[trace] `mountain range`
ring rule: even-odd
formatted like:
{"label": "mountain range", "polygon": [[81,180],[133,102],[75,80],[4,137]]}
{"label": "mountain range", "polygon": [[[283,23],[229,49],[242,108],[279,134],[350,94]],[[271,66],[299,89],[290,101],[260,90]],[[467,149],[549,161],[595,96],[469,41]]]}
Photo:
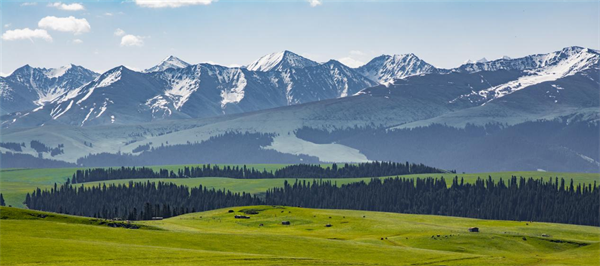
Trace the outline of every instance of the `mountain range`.
{"label": "mountain range", "polygon": [[[101,153],[121,163],[126,157],[133,165],[161,163],[151,158],[187,159],[192,156],[178,157],[183,146],[213,142],[215,150],[209,150],[217,160],[230,161],[234,154],[220,154],[216,144],[231,145],[252,137],[222,136],[228,132],[267,134],[271,144],[260,143],[244,149],[255,149],[253,161],[260,160],[262,152],[271,150],[288,156],[285,162],[299,160],[351,162],[373,160],[416,161],[447,168],[470,171],[523,170],[599,171],[600,155],[597,148],[600,99],[600,52],[580,47],[567,47],[558,51],[512,59],[505,57],[497,60],[469,62],[452,69],[436,68],[412,54],[379,56],[359,68],[350,68],[335,60],[318,63],[288,51],[267,55],[244,67],[227,67],[209,64],[190,64],[170,56],[154,67],[140,73],[120,66],[99,75],[73,65],[65,71],[79,74],[60,75],[61,71],[23,67],[1,80],[3,141],[20,143],[38,140],[50,146],[64,145],[64,153],[49,157],[62,161],[83,164],[91,162],[94,156],[82,161],[83,157]],[[36,92],[19,101],[23,107],[7,104],[20,90]],[[21,153],[40,156],[37,151],[26,147]],[[590,145],[574,143],[573,138]],[[45,84],[70,84],[64,87]],[[172,147],[170,151],[160,147]]]}

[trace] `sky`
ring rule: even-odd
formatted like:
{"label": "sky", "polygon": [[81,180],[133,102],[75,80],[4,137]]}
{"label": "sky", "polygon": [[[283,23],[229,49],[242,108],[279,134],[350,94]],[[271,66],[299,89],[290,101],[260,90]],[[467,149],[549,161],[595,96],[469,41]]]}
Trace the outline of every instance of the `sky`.
{"label": "sky", "polygon": [[516,57],[555,51],[570,46],[580,46],[600,50],[600,1],[462,1],[440,0],[435,1],[351,0],[217,0],[190,0],[64,1],[60,2],[0,0],[1,44],[0,75],[6,75],[24,65],[52,68],[70,64],[80,65],[98,72],[103,72],[120,65],[136,70],[142,70],[157,64],[171,54],[193,64],[205,62],[227,66],[246,65],[266,54],[288,50],[319,62],[335,59],[353,67],[361,65],[381,54],[401,54],[412,53],[436,67],[449,68],[458,66],[467,60],[496,59],[503,56]]}

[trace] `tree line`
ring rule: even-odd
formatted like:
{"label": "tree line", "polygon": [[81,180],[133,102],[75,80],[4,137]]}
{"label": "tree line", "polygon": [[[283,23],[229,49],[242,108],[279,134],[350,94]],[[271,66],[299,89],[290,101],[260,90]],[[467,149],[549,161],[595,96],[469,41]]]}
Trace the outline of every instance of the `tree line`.
{"label": "tree line", "polygon": [[443,170],[421,164],[388,162],[367,162],[369,163],[349,164],[345,164],[341,166],[334,164],[331,166],[323,167],[317,164],[303,164],[289,165],[274,171],[260,170],[245,165],[241,166],[231,166],[227,165],[223,166],[209,164],[200,166],[185,166],[175,171],[161,168],[156,171],[150,168],[142,167],[98,168],[81,170],[77,170],[73,175],[70,181],[74,184],[79,183],[119,179],[174,178],[207,177],[223,177],[243,179],[288,178],[346,178],[392,176],[397,175],[431,173],[445,173]]}
{"label": "tree line", "polygon": [[306,207],[310,208],[349,209],[417,214],[427,214],[501,220],[534,221],[576,224],[600,226],[599,218],[600,202],[599,188],[596,184],[580,185],[575,186],[572,179],[567,187],[564,179],[551,180],[518,178],[514,176],[505,182],[501,179],[495,183],[490,176],[487,180],[479,179],[474,183],[465,183],[462,178],[455,177],[449,187],[444,178],[437,179],[429,178],[415,180],[406,178],[372,179],[370,183],[362,182],[352,183],[339,187],[330,181],[319,181],[311,183],[299,182],[292,184],[285,183],[283,187],[267,190],[264,204],[271,204]]}
{"label": "tree line", "polygon": [[418,214],[427,214],[489,219],[525,221],[536,221],[599,226],[600,194],[598,184],[574,185],[573,180],[567,186],[564,179],[529,179],[513,177],[505,182],[501,178],[497,183],[491,179],[478,179],[473,185],[455,177],[449,187],[444,178],[423,178],[410,179],[397,177],[382,180],[375,178],[368,182],[360,182],[337,186],[335,182],[316,180],[312,182],[297,181],[291,184],[286,181],[283,187],[269,189],[259,197],[244,193],[234,193],[224,190],[207,189],[201,186],[194,188],[162,182],[155,183],[150,181],[124,184],[105,184],[89,187],[73,185],[68,181],[63,185],[44,190],[38,189],[27,195],[24,203],[31,209],[102,218],[117,218],[133,220],[143,220],[158,216],[166,218],[187,213],[235,206],[256,205],[281,205],[313,208],[348,209]]}
{"label": "tree line", "polygon": [[204,211],[233,206],[251,205],[262,204],[261,200],[247,193],[234,193],[224,190],[208,189],[202,186],[191,188],[170,183],[160,182],[136,182],[130,181],[129,184],[109,185],[99,185],[91,187],[75,186],[67,182],[59,187],[55,186],[49,190],[36,189],[33,193],[26,195],[25,204],[31,209],[49,211],[67,214],[101,218],[116,218],[132,220],[149,220],[153,217],[170,217],[192,212]]}

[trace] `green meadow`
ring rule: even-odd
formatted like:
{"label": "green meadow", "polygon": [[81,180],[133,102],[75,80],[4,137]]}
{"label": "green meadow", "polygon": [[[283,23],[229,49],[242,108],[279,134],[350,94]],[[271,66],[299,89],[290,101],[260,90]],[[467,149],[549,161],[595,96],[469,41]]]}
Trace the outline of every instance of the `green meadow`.
{"label": "green meadow", "polygon": [[[31,193],[35,188],[50,188],[55,183],[61,184],[71,177],[76,170],[85,168],[60,168],[56,169],[0,169],[0,191],[8,204],[17,207],[24,207],[22,203],[27,193]],[[156,181],[172,182],[178,184],[186,185],[191,187],[201,185],[210,188],[230,190],[234,192],[260,193],[270,188],[283,186],[285,181],[294,183],[295,179],[238,179],[214,177],[206,177],[202,178],[172,179],[133,179],[138,182],[147,180]],[[600,180],[600,174],[578,173],[538,172],[498,172],[496,173],[440,174],[422,174],[402,176],[410,178],[423,177],[446,178],[448,185],[452,184],[450,180],[456,176],[464,178],[465,182],[474,182],[478,177],[485,178],[490,176],[496,181],[501,178],[505,180],[513,176],[518,176],[549,179],[557,177],[574,180],[575,184],[589,184]],[[274,170],[286,166],[279,164],[255,164],[247,166],[259,169]],[[371,178],[330,179],[339,185],[362,181],[368,182]],[[182,167],[178,165],[170,165],[168,166],[153,166],[154,169],[163,168],[176,171]],[[112,183],[119,184],[129,183],[129,179],[123,180],[112,180],[100,182],[108,184]],[[85,185],[98,185],[97,181]],[[312,181],[312,178],[308,177],[303,180]]]}
{"label": "green meadow", "polygon": [[[1,265],[487,265],[597,265],[600,260],[600,228],[596,227],[546,223],[485,220],[425,215],[412,215],[361,211],[313,209],[273,206],[250,206],[229,208],[184,215],[163,220],[136,222],[140,229],[112,228],[102,220],[4,207],[0,208],[0,227]],[[234,219],[235,214],[243,215],[247,210],[259,211],[248,219]],[[479,227],[480,233],[467,232],[468,227]],[[291,225],[282,225],[281,221],[289,221]]]}

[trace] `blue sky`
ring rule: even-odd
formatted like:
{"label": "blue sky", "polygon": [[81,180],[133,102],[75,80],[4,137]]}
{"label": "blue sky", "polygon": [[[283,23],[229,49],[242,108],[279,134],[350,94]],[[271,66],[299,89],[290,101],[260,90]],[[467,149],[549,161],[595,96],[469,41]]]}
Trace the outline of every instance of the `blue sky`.
{"label": "blue sky", "polygon": [[188,5],[174,4],[164,6],[167,1],[138,0],[124,1],[93,1],[33,2],[1,0],[2,40],[1,73],[6,74],[25,64],[40,67],[56,67],[72,63],[101,72],[121,64],[137,70],[150,67],[169,55],[174,55],[190,63],[209,62],[224,65],[245,65],[268,53],[289,50],[317,61],[336,59],[353,66],[365,63],[377,55],[413,53],[437,67],[456,67],[468,59],[495,59],[503,56],[518,57],[536,53],[545,53],[576,45],[600,50],[600,1],[486,1],[364,1],[306,0],[288,1],[182,0]]}

